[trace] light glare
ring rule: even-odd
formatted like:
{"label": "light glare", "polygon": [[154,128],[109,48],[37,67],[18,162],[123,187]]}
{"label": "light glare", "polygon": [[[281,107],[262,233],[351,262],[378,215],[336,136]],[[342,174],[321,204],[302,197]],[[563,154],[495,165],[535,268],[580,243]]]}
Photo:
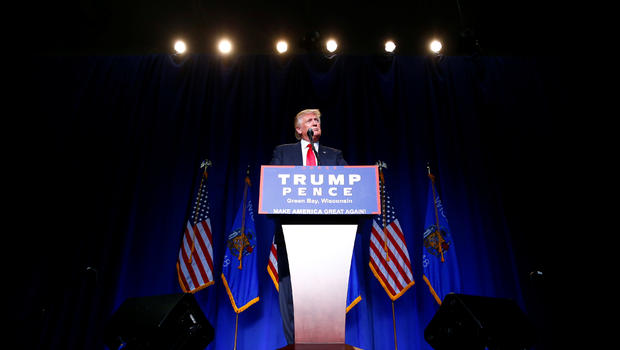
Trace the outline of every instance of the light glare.
{"label": "light glare", "polygon": [[333,39],[329,39],[326,43],[326,48],[329,52],[333,53],[337,49],[338,45],[336,41]]}
{"label": "light glare", "polygon": [[441,42],[437,40],[433,40],[430,44],[430,50],[435,53],[439,53],[441,51],[442,47],[442,46]]}
{"label": "light glare", "polygon": [[218,47],[219,51],[223,54],[229,54],[232,50],[232,43],[227,39],[223,39],[219,41]]}
{"label": "light glare", "polygon": [[394,51],[396,47],[395,43],[393,41],[389,40],[385,42],[385,51],[390,53]]}
{"label": "light glare", "polygon": [[186,44],[181,40],[177,40],[174,45],[174,47],[175,51],[179,54],[183,54],[186,50]]}
{"label": "light glare", "polygon": [[279,53],[283,53],[287,51],[288,49],[288,45],[286,41],[282,40],[281,40],[277,42],[276,47],[276,48]]}

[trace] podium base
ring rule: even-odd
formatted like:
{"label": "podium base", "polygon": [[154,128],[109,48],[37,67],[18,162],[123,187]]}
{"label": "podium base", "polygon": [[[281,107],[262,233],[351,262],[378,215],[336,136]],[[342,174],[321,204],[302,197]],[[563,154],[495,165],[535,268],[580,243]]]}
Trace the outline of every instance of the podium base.
{"label": "podium base", "polygon": [[362,350],[362,349],[346,344],[321,343],[314,343],[312,344],[291,344],[281,348],[276,350]]}

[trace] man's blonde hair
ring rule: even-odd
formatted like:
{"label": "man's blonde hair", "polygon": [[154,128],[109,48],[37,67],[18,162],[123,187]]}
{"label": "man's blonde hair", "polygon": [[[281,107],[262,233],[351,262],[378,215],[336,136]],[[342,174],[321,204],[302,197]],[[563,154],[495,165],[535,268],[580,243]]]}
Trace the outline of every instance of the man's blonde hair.
{"label": "man's blonde hair", "polygon": [[295,116],[294,126],[295,128],[295,137],[297,140],[301,140],[301,136],[298,132],[297,134],[296,128],[300,126],[301,124],[301,117],[308,114],[312,114],[316,117],[318,118],[320,124],[320,122],[321,114],[319,110],[320,109],[305,109],[301,111]]}

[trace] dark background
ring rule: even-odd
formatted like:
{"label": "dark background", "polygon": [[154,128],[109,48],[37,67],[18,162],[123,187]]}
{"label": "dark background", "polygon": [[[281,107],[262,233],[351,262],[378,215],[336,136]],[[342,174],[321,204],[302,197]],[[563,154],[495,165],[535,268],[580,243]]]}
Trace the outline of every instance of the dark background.
{"label": "dark background", "polygon": [[[107,80],[108,75],[124,80],[134,66],[153,70],[139,73],[148,78],[169,70],[160,57],[152,60],[145,55],[170,53],[175,38],[186,38],[191,52],[213,55],[217,39],[224,34],[233,39],[236,53],[243,55],[272,54],[275,37],[288,36],[294,53],[307,53],[309,33],[318,32],[323,38],[333,34],[339,39],[341,52],[354,55],[380,55],[385,37],[396,39],[398,55],[425,55],[428,38],[438,36],[444,40],[445,54],[463,56],[452,67],[467,67],[467,57],[478,55],[544,57],[536,72],[544,83],[544,103],[531,102],[532,110],[523,109],[502,121],[481,118],[481,131],[503,130],[506,134],[488,134],[484,156],[497,160],[486,174],[503,174],[494,181],[499,189],[526,305],[554,335],[548,346],[572,330],[579,332],[581,325],[569,324],[563,316],[578,313],[585,277],[578,248],[582,232],[574,225],[582,213],[574,205],[589,177],[591,160],[582,145],[589,134],[585,127],[575,134],[571,124],[589,124],[595,116],[583,112],[584,91],[591,88],[582,81],[584,68],[590,69],[593,61],[575,57],[583,53],[585,19],[561,3],[474,1],[422,1],[369,3],[317,1],[281,2],[131,1],[28,2],[5,14],[20,20],[11,23],[10,39],[18,38],[28,54],[17,66],[7,66],[16,98],[7,109],[15,112],[6,125],[18,124],[18,133],[7,132],[16,162],[6,172],[18,179],[8,192],[15,195],[16,222],[37,226],[23,232],[16,228],[18,238],[12,247],[36,254],[36,258],[13,268],[22,303],[12,304],[25,324],[34,320],[33,333],[53,322],[58,312],[73,323],[69,329],[97,331],[77,324],[86,317],[97,318],[99,326],[122,294],[111,287],[97,298],[107,303],[94,308],[96,313],[87,317],[70,307],[74,295],[84,297],[101,276],[87,271],[93,250],[115,264],[116,258],[97,251],[97,239],[81,233],[81,225],[98,225],[96,231],[112,235],[118,245],[103,247],[114,252],[124,245],[124,232],[111,230],[128,227],[133,216],[116,207],[118,200],[80,204],[91,183],[82,173],[107,185],[95,191],[101,197],[120,197],[123,203],[137,206],[133,193],[140,179],[131,180],[145,168],[140,157],[126,154],[119,165],[114,157],[134,147],[130,132],[148,139],[150,131],[137,124],[126,126],[123,118],[135,115],[129,106],[111,107],[106,102],[122,100],[117,85]],[[350,138],[339,141],[351,159],[360,161],[364,142]],[[328,93],[310,88],[295,95],[300,102],[309,90],[318,99],[328,99]],[[230,72],[214,58],[204,59],[224,78]],[[272,145],[264,143],[258,160],[267,162]],[[544,279],[528,279],[528,273],[540,269],[545,273]],[[196,162],[184,159],[185,170],[191,173]],[[325,68],[311,65],[310,71],[320,77]],[[233,183],[229,181],[224,194],[232,199]],[[166,101],[175,101],[174,90],[167,91]],[[364,115],[371,123],[358,129],[373,130],[370,115]],[[220,110],[229,110],[232,104],[223,100]],[[510,150],[510,157],[496,158],[501,151]],[[129,181],[121,169],[134,169]],[[139,56],[115,61],[113,55]],[[110,56],[102,60],[87,61],[90,56]],[[110,138],[125,133],[122,144]],[[235,74],[243,75],[243,66],[236,66]],[[114,123],[106,124],[108,115],[115,115]],[[220,122],[237,128],[241,122]],[[332,131],[343,132],[346,126],[332,127]],[[91,74],[97,74],[90,83],[83,80]],[[169,179],[155,178],[150,181],[165,183]],[[286,116],[298,106],[287,106]],[[72,341],[80,344],[87,333]],[[204,75],[199,79],[214,79],[198,68]],[[76,306],[91,302],[77,299]],[[284,132],[280,141],[291,141]],[[124,183],[125,187],[113,187],[114,182]],[[447,76],[459,75],[458,68]],[[148,203],[149,197],[135,197]],[[43,334],[55,333],[48,327]],[[123,111],[117,117],[113,108]],[[62,187],[51,187],[50,180]],[[79,100],[83,92],[88,101]],[[520,68],[508,74],[519,74]]]}
{"label": "dark background", "polygon": [[294,52],[305,49],[302,41],[309,33],[318,32],[322,38],[336,36],[344,53],[377,53],[383,51],[383,42],[389,37],[395,40],[399,54],[419,54],[425,52],[430,37],[441,37],[447,54],[470,53],[476,40],[485,54],[534,54],[573,50],[581,45],[585,16],[583,12],[576,17],[567,2],[527,1],[454,0],[372,1],[368,2],[352,1],[209,1],[189,0],[177,1],[147,0],[125,1],[118,0],[104,1],[73,0],[62,2],[43,2],[19,5],[25,8],[16,14],[24,19],[15,25],[13,33],[27,38],[26,47],[38,52],[66,53],[139,54],[169,52],[175,40],[180,37],[185,38],[192,52],[208,53],[214,51],[216,39],[225,34],[232,38],[238,53],[272,53],[275,39],[282,36],[287,37]]}

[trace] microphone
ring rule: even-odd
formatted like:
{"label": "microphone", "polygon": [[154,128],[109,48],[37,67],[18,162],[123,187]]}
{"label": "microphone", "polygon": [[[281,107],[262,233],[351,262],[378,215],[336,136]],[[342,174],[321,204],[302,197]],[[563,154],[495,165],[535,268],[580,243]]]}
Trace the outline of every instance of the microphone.
{"label": "microphone", "polygon": [[320,162],[318,153],[314,146],[313,135],[314,137],[314,132],[312,128],[309,128],[307,131],[307,135],[309,139],[311,147],[315,156],[317,164],[317,166],[320,165]]}

